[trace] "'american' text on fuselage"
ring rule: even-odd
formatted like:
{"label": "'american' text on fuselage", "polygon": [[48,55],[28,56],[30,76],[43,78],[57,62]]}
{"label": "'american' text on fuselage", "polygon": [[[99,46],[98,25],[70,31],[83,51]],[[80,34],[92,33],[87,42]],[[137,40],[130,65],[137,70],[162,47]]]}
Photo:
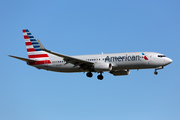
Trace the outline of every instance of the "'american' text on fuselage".
{"label": "'american' text on fuselage", "polygon": [[126,56],[115,56],[111,57],[107,56],[105,59],[105,63],[106,61],[111,62],[115,62],[128,61],[139,61],[140,60],[140,56],[139,55],[135,55],[129,56],[126,54]]}

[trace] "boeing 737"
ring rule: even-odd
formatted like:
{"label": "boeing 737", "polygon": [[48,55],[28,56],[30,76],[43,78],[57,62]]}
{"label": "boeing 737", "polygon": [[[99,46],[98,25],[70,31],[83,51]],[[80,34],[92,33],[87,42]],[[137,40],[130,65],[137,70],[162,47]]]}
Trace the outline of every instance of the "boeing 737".
{"label": "boeing 737", "polygon": [[154,74],[156,75],[158,74],[157,70],[162,69],[167,65],[171,63],[172,61],[171,59],[162,54],[154,52],[139,52],[121,53],[105,54],[87,55],[69,56],[51,51],[46,49],[39,40],[34,37],[28,29],[22,29],[23,33],[26,47],[28,55],[29,58],[25,58],[9,55],[11,57],[27,62],[28,65],[35,67],[39,69],[44,69],[49,71],[62,72],[70,73],[75,72],[87,72],[87,77],[91,77],[93,76],[92,72],[98,73],[100,74],[96,77],[100,80],[104,79],[102,73],[105,72],[110,72],[108,73],[115,75],[113,76],[129,75],[131,69],[147,69],[154,68],[155,70]]}

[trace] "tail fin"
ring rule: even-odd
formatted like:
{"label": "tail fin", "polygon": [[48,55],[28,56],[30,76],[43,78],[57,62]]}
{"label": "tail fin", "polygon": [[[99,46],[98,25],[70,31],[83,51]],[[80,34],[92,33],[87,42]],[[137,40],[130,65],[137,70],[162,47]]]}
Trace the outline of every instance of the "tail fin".
{"label": "tail fin", "polygon": [[29,59],[31,59],[40,61],[44,62],[43,61],[47,63],[47,64],[51,63],[49,59],[49,57],[48,53],[42,50],[40,46],[40,44],[43,45],[40,43],[38,42],[40,41],[35,38],[34,37],[28,29],[24,29],[22,30],[23,32],[24,38],[27,51]]}
{"label": "tail fin", "polygon": [[27,52],[31,52],[42,51],[42,49],[40,47],[38,40],[34,38],[34,37],[28,29],[24,29],[23,32],[24,37],[27,50]]}

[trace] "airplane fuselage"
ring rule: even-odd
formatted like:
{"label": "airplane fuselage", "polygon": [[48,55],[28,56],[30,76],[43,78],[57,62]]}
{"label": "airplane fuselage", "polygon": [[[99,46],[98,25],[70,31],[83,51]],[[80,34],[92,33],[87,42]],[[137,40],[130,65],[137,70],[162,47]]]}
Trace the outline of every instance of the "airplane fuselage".
{"label": "airplane fuselage", "polygon": [[[158,55],[162,55],[163,54],[152,52],[132,52],[128,53],[122,53],[104,54],[87,55],[71,56],[72,57],[95,63],[93,64],[100,63],[111,63],[114,71],[115,70],[134,69],[141,69],[156,68],[161,66],[165,66],[172,62],[172,60],[166,57],[158,57]],[[87,72],[90,70],[88,69],[81,69],[81,67],[79,66],[74,66],[74,65],[70,63],[66,64],[66,61],[62,60],[64,59],[59,57],[52,55],[48,57],[50,57],[51,64],[33,65],[33,66],[38,68],[40,69],[44,69],[52,71],[61,72]]]}

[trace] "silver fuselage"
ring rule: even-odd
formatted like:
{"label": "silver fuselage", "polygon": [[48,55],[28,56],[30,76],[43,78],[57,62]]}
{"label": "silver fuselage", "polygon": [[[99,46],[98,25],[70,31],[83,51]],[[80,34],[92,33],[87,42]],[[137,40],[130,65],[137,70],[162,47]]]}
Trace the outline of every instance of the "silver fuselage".
{"label": "silver fuselage", "polygon": [[[171,63],[173,61],[169,58],[164,56],[165,57],[158,57],[158,55],[162,55],[163,54],[153,52],[131,52],[129,53],[122,53],[104,54],[86,55],[70,56],[72,57],[87,61],[94,62],[94,64],[99,63],[111,63],[113,67],[113,70],[136,69],[141,69],[156,68],[162,66],[162,67],[167,65]],[[51,64],[35,65],[32,66],[39,68],[37,69],[44,69],[52,71],[61,72],[86,72],[90,70],[82,69],[81,68],[80,66],[74,66],[74,65],[70,63],[65,63],[67,62],[63,60],[63,58],[58,57],[54,55],[50,55],[49,57],[51,62]],[[141,54],[143,53],[143,55]]]}

